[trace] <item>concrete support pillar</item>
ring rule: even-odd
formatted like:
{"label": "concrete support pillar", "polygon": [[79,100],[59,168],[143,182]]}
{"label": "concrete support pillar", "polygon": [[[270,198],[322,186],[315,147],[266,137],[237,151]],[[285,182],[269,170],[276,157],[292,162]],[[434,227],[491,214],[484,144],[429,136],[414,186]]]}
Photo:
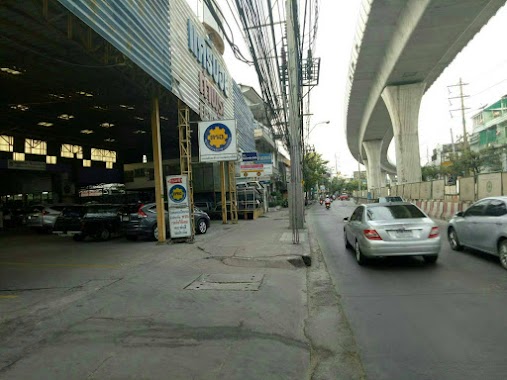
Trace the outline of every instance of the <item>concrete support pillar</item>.
{"label": "concrete support pillar", "polygon": [[163,197],[164,193],[164,182],[162,171],[162,158],[161,141],[160,128],[159,105],[158,97],[154,96],[152,99],[151,122],[153,153],[154,170],[155,190],[155,195],[157,214],[158,240],[159,243],[164,243],[166,240],[165,213],[164,201]]}
{"label": "concrete support pillar", "polygon": [[420,182],[422,180],[421,171],[418,131],[418,118],[421,100],[424,93],[425,83],[410,84],[386,87],[382,92],[382,96],[390,116],[392,122],[394,134],[396,151],[396,161],[398,181],[400,183]]}
{"label": "concrete support pillar", "polygon": [[[365,168],[365,172],[367,185],[367,190],[368,188],[368,184],[371,182],[370,177],[370,171],[368,169],[368,161],[367,159],[363,159],[363,164]],[[364,189],[362,188],[363,184],[362,179],[360,177],[361,185],[361,189]]]}
{"label": "concrete support pillar", "polygon": [[381,165],[380,161],[381,157],[381,152],[382,140],[370,140],[363,142],[363,146],[366,152],[367,160],[367,169],[368,175],[367,186],[368,190],[375,189],[381,187]]}
{"label": "concrete support pillar", "polygon": [[380,186],[381,188],[386,187],[387,179],[387,172],[383,171],[381,171]]}
{"label": "concrete support pillar", "polygon": [[396,184],[396,179],[394,174],[389,173],[388,175],[389,177],[390,184],[391,186]]}

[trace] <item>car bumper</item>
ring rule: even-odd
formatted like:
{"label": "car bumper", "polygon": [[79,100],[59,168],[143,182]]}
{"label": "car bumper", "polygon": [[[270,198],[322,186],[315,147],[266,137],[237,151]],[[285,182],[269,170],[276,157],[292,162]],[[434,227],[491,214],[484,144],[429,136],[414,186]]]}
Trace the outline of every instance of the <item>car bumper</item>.
{"label": "car bumper", "polygon": [[82,231],[53,231],[53,234],[63,237],[70,236],[68,237],[73,237],[74,235],[78,235],[82,233]]}
{"label": "car bumper", "polygon": [[123,226],[125,235],[130,236],[137,236],[141,238],[151,237],[153,233],[151,228],[145,227],[142,225],[137,224],[139,225],[129,225]]}
{"label": "car bumper", "polygon": [[372,257],[397,256],[435,255],[439,254],[441,246],[441,239],[438,238],[421,241],[416,241],[412,242],[406,241],[401,242],[381,241],[371,241],[366,239],[360,246],[362,252],[365,256]]}

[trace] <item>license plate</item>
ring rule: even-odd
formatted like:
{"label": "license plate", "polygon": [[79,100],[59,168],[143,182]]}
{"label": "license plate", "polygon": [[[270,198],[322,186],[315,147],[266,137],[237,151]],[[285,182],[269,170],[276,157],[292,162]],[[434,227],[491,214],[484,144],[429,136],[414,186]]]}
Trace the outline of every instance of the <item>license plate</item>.
{"label": "license plate", "polygon": [[122,216],[122,221],[124,221],[125,222],[130,221],[130,216]]}
{"label": "license plate", "polygon": [[392,231],[392,232],[396,238],[409,238],[413,236],[413,234],[411,230],[400,230],[396,231]]}

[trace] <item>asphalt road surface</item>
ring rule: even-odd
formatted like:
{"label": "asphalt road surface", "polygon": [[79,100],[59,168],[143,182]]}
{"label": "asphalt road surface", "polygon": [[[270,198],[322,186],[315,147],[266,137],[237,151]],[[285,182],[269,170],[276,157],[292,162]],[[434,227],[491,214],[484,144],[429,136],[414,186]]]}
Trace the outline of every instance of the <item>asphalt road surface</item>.
{"label": "asphalt road surface", "polygon": [[337,291],[340,296],[359,348],[362,362],[368,378],[372,380],[482,379],[507,379],[507,363],[506,359],[507,343],[507,272],[500,265],[497,258],[469,250],[457,252],[451,250],[445,235],[446,224],[441,222],[442,248],[437,264],[427,264],[419,257],[390,258],[374,262],[365,267],[360,267],[356,262],[353,252],[345,249],[343,234],[343,218],[350,215],[355,207],[353,201],[335,201],[329,211],[318,204],[313,205],[307,212],[307,222],[311,224],[320,246]]}

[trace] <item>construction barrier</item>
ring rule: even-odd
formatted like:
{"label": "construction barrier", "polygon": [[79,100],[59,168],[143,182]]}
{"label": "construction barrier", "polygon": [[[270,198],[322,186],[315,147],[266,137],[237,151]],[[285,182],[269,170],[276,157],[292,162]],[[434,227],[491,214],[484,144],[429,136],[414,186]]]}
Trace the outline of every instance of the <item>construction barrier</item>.
{"label": "construction barrier", "polygon": [[441,219],[449,221],[460,209],[461,204],[456,202],[444,202],[443,207],[443,212],[440,218]]}

